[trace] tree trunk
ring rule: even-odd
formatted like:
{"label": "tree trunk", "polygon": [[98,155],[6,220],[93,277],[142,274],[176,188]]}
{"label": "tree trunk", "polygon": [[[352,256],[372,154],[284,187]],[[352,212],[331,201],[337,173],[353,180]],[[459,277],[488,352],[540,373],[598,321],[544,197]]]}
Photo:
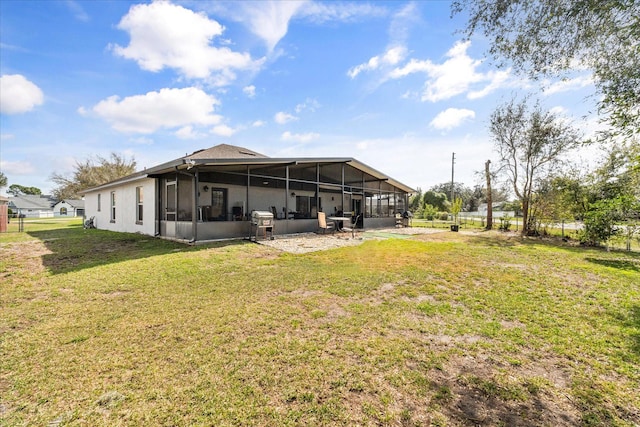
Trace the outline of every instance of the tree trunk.
{"label": "tree trunk", "polygon": [[523,200],[522,198],[523,221],[523,225],[521,234],[524,236],[528,235],[529,233],[530,228],[529,223],[529,200],[525,198]]}
{"label": "tree trunk", "polygon": [[487,188],[487,223],[485,229],[490,231],[492,228],[492,224],[493,220],[492,215],[492,196],[491,177],[489,169],[490,161],[491,160],[487,160],[485,164],[485,172]]}

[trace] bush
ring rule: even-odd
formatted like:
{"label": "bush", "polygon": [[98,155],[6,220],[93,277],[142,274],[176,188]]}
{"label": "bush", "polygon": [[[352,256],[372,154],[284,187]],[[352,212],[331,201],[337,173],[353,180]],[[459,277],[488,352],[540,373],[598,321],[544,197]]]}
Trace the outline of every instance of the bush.
{"label": "bush", "polygon": [[508,216],[505,216],[500,218],[500,222],[499,229],[501,231],[509,231],[511,226],[511,220],[512,218]]}
{"label": "bush", "polygon": [[423,209],[422,214],[422,218],[429,220],[433,220],[437,214],[437,212],[436,208],[432,205],[428,204],[426,204]]}
{"label": "bush", "polygon": [[447,221],[449,218],[449,213],[447,212],[438,212],[437,215],[436,214],[438,220]]}

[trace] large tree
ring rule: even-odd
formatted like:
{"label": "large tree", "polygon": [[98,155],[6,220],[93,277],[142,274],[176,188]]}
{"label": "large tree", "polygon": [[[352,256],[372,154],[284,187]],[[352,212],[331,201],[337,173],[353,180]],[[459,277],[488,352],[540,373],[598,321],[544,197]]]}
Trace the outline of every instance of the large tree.
{"label": "large tree", "polygon": [[505,105],[499,107],[492,113],[490,121],[490,131],[498,153],[502,169],[506,174],[513,187],[514,192],[522,204],[523,216],[523,234],[529,234],[533,229],[529,219],[529,211],[534,189],[539,178],[547,175],[548,170],[560,162],[561,156],[581,143],[578,133],[553,113],[543,111],[538,104],[530,108],[526,101],[518,102],[513,100]]}
{"label": "large tree", "polygon": [[17,184],[13,184],[8,187],[7,193],[14,196],[25,195],[41,195],[42,193],[40,189],[36,187],[30,187],[24,186]]}
{"label": "large tree", "polygon": [[534,79],[554,75],[568,76],[567,72],[585,67],[592,70],[595,83],[602,96],[599,102],[601,111],[609,115],[612,125],[629,133],[640,133],[640,18],[640,2],[636,0],[454,0],[451,13],[467,15],[468,21],[464,32],[468,38],[479,31],[490,41],[490,54],[497,59],[499,66],[510,66]]}
{"label": "large tree", "polygon": [[51,176],[51,180],[58,185],[53,191],[53,195],[59,199],[75,199],[80,197],[80,192],[86,189],[100,185],[117,179],[126,176],[135,172],[136,164],[134,159],[127,159],[123,156],[112,152],[109,158],[98,156],[94,159],[90,158],[83,161],[76,161],[73,174],[69,177],[61,174],[55,173]]}
{"label": "large tree", "polygon": [[6,176],[3,172],[0,172],[0,189],[1,189],[7,186],[8,182],[8,180]]}

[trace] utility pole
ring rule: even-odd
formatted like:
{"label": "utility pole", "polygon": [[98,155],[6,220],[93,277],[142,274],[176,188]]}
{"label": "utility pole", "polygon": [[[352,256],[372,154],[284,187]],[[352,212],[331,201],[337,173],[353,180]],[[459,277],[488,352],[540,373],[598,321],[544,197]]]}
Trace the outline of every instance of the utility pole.
{"label": "utility pole", "polygon": [[450,201],[453,205],[454,199],[454,172],[455,156],[455,152],[453,152],[452,155],[452,163],[451,182]]}

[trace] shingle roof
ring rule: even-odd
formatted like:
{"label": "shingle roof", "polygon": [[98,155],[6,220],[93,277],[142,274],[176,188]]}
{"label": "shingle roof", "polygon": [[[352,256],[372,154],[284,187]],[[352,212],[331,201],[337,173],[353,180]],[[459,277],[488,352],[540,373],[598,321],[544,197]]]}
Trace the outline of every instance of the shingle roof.
{"label": "shingle roof", "polygon": [[65,202],[71,206],[77,209],[78,208],[82,209],[83,207],[84,209],[84,200],[77,200],[69,199],[66,199],[61,201],[61,202]]}
{"label": "shingle roof", "polygon": [[50,196],[44,195],[18,195],[20,196],[9,197],[9,204],[13,206],[18,209],[51,209],[55,202]]}
{"label": "shingle roof", "polygon": [[182,158],[187,159],[230,159],[253,158],[269,158],[267,156],[245,148],[227,144],[220,144],[210,148],[197,151]]}

